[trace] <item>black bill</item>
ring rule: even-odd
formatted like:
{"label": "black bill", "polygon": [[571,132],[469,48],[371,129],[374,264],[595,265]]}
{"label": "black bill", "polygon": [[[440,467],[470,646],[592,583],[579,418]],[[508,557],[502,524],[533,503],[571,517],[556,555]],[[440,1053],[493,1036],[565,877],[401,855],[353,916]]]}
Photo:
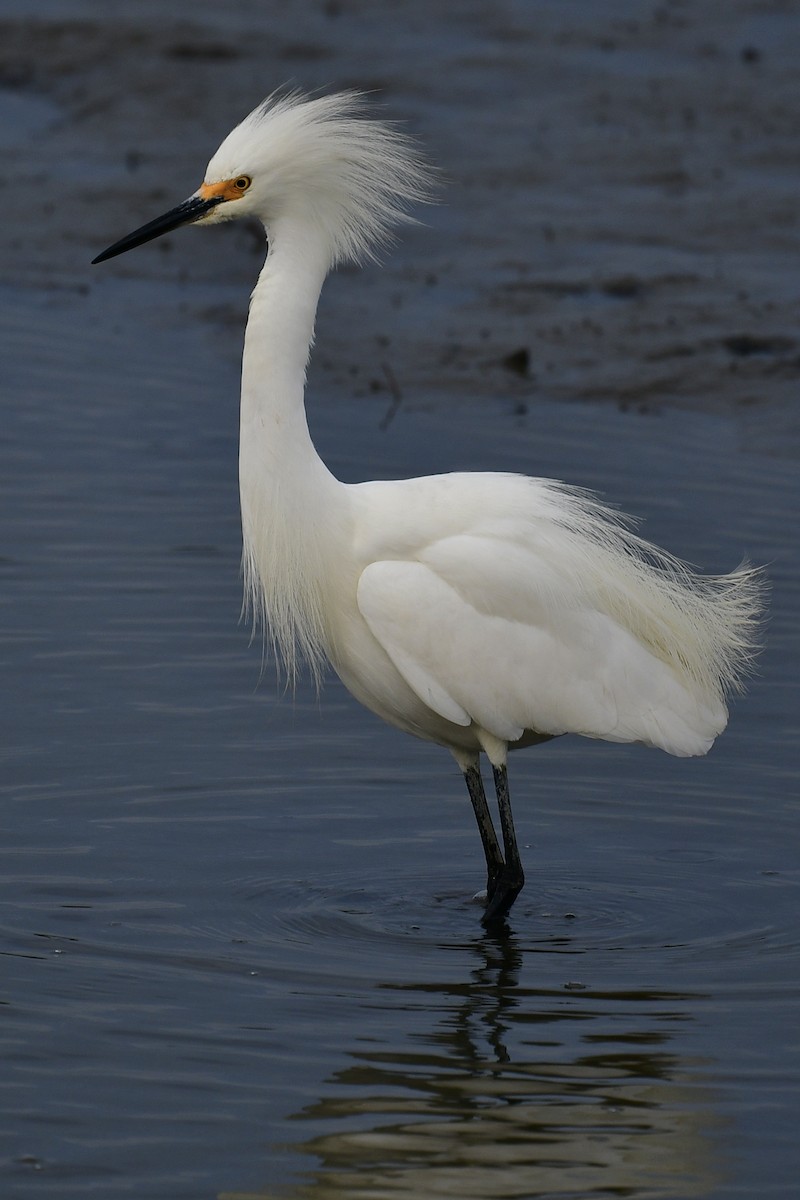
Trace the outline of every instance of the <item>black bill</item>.
{"label": "black bill", "polygon": [[213,197],[206,199],[197,196],[193,196],[165,214],[149,222],[112,245],[92,260],[92,265],[102,262],[143,244],[182,225],[198,220],[222,201],[223,197]]}

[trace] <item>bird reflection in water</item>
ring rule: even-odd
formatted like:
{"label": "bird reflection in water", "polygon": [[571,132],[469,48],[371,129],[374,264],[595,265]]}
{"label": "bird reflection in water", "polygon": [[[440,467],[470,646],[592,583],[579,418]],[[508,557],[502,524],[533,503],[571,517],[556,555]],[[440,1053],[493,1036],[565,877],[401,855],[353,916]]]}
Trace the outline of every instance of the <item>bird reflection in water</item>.
{"label": "bird reflection in water", "polygon": [[519,987],[522,945],[506,931],[485,936],[471,946],[479,961],[467,982],[385,985],[381,990],[390,1006],[439,1014],[438,1026],[403,1045],[358,1046],[350,1051],[351,1062],[330,1079],[330,1093],[295,1115],[317,1131],[296,1149],[320,1161],[311,1176],[288,1191],[227,1192],[219,1200],[312,1200],[453,1197],[482,1200],[563,1196],[696,1197],[708,1195],[720,1183],[710,1133],[721,1121],[713,1112],[713,1092],[703,1078],[704,1064],[679,1052],[673,1044],[702,996],[644,989],[599,991],[576,982],[541,988]]}

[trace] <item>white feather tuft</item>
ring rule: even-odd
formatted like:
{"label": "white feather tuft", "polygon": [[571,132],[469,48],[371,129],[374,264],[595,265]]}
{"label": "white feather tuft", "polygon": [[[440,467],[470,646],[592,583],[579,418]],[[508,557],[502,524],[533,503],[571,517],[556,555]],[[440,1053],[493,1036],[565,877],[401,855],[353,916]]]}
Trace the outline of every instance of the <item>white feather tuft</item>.
{"label": "white feather tuft", "polygon": [[744,562],[735,572],[721,576],[699,576],[690,565],[640,537],[629,528],[633,519],[606,506],[588,491],[550,481],[538,480],[552,496],[552,520],[559,530],[559,539],[568,538],[571,552],[561,560],[570,562],[574,572],[575,596],[592,597],[598,608],[627,629],[695,691],[713,696],[722,702],[731,691],[741,690],[743,679],[751,672],[757,651],[766,583],[763,571]]}
{"label": "white feather tuft", "polygon": [[206,179],[209,183],[247,173],[252,177],[252,203],[255,208],[263,195],[267,224],[300,206],[318,228],[326,233],[331,249],[331,266],[344,261],[360,262],[372,258],[392,239],[392,228],[401,222],[411,222],[408,207],[431,198],[435,170],[424,163],[412,141],[391,123],[365,118],[362,95],[354,90],[311,99],[297,92],[269,96],[230,133],[209,163]]}
{"label": "white feather tuft", "polygon": [[307,668],[316,687],[320,688],[328,658],[330,637],[325,584],[332,585],[342,558],[334,552],[338,544],[335,528],[328,528],[323,518],[311,524],[305,519],[308,510],[293,488],[283,489],[278,481],[263,480],[261,487],[242,494],[242,517],[243,539],[242,569],[244,590],[242,615],[251,619],[254,636],[258,631],[269,637],[278,676],[283,676],[289,688],[294,689],[303,665]]}

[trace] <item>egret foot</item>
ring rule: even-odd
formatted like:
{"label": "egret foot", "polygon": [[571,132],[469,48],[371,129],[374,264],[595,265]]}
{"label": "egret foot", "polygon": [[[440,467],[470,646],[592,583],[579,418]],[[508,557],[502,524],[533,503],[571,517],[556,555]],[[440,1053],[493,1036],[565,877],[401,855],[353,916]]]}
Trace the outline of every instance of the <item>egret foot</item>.
{"label": "egret foot", "polygon": [[507,915],[524,885],[524,875],[520,869],[516,870],[506,867],[495,880],[493,888],[488,892],[487,903],[482,918],[482,924],[488,924],[500,920]]}

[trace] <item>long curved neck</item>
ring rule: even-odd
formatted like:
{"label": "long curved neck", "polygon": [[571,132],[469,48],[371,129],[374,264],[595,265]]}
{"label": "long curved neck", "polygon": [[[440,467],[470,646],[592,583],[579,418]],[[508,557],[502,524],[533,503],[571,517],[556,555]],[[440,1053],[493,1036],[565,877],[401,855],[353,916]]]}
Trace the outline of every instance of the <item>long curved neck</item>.
{"label": "long curved neck", "polygon": [[313,233],[301,224],[295,226],[286,223],[270,231],[271,242],[268,256],[251,299],[243,356],[241,401],[242,449],[246,449],[245,433],[257,442],[262,466],[282,470],[287,466],[286,457],[311,452],[316,456],[308,431],[304,405],[305,373],[313,337],[317,303],[328,268],[324,246],[315,243]]}
{"label": "long curved neck", "polygon": [[295,673],[297,657],[306,658],[316,674],[329,646],[324,593],[328,562],[342,526],[345,485],[338,482],[318,456],[308,430],[304,404],[305,371],[312,342],[317,302],[329,265],[327,251],[313,228],[302,221],[285,220],[270,230],[270,250],[252,297],[243,353],[239,466],[246,604],[257,619],[264,618],[290,677]]}

